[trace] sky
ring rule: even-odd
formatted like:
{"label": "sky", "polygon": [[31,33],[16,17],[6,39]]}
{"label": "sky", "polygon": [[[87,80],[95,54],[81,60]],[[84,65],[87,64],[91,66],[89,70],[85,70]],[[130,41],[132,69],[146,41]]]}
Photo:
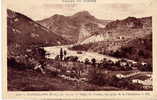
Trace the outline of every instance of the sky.
{"label": "sky", "polygon": [[61,0],[8,0],[7,3],[7,8],[21,13],[26,15],[34,20],[41,20],[52,16],[55,14],[59,14],[67,16],[70,16],[78,12],[83,11],[87,11],[92,15],[99,19],[110,20],[123,19],[130,16],[138,17],[142,17],[151,16],[151,10],[150,6],[151,4],[151,0],[96,0],[96,2],[90,2],[86,3],[84,2],[78,3],[64,2]]}

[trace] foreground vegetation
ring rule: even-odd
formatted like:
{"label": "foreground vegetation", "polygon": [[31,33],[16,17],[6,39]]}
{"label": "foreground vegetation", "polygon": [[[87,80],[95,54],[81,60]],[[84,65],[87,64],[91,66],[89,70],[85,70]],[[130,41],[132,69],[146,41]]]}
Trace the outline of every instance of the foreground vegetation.
{"label": "foreground vegetation", "polygon": [[121,90],[121,89],[111,86],[99,86],[97,85],[84,82],[82,82],[72,81],[61,78],[55,74],[54,73],[56,72],[48,72],[47,70],[47,73],[43,75],[40,71],[35,71],[31,69],[20,69],[10,66],[8,66],[8,90],[11,91],[90,91],[101,90],[99,91],[106,90]]}
{"label": "foreground vegetation", "polygon": [[[88,91],[93,90],[91,91],[98,90],[152,90],[152,87],[146,88],[143,87],[143,84],[136,82],[138,83],[132,83],[134,76],[131,77],[133,78],[127,77],[120,77],[116,75],[129,75],[135,71],[136,70],[132,68],[138,66],[130,66],[129,68],[129,64],[126,60],[121,60],[115,63],[111,61],[104,59],[101,63],[97,63],[95,58],[94,60],[94,57],[90,62],[87,58],[84,62],[79,62],[77,58],[72,56],[68,57],[64,57],[62,53],[64,52],[60,52],[61,56],[56,57],[56,59],[46,59],[43,55],[47,54],[45,53],[43,49],[36,49],[39,51],[35,51],[38,56],[38,57],[33,60],[33,58],[29,57],[22,59],[22,55],[20,58],[20,62],[18,57],[18,59],[11,58],[13,59],[8,59],[8,89],[12,91],[50,91],[65,90],[69,91],[72,90],[76,91],[83,90],[81,91],[90,90]],[[142,77],[144,77],[144,80],[149,79],[146,75],[141,73]],[[37,67],[37,66],[41,65],[43,67]],[[36,67],[38,68],[37,69],[33,69]],[[37,53],[40,52],[39,54]],[[142,66],[145,67],[147,66]]]}

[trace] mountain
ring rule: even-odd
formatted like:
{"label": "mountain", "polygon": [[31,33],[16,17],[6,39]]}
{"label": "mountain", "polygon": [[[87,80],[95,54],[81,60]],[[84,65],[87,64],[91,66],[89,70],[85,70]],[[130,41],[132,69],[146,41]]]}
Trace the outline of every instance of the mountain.
{"label": "mountain", "polygon": [[58,14],[55,15],[49,18],[43,19],[45,20],[37,21],[37,22],[42,25],[46,27],[52,31],[53,32],[60,33],[57,35],[60,35],[64,37],[66,39],[71,41],[71,43],[75,43],[83,41],[85,39],[92,34],[95,30],[99,30],[99,28],[103,28],[107,25],[106,24],[110,22],[111,21],[106,20],[102,20],[98,19],[93,16],[87,11],[81,11],[83,12],[79,12],[71,16],[58,15]]}
{"label": "mountain", "polygon": [[107,25],[106,26],[107,29],[114,29],[127,28],[136,29],[141,28],[152,27],[152,17],[137,18],[135,17],[129,17],[123,20],[117,20],[112,22]]}
{"label": "mountain", "polygon": [[85,40],[80,43],[81,44],[85,44],[97,42],[102,41],[112,41],[110,40],[114,41],[117,40],[115,41],[125,40],[129,40],[141,37],[142,38],[144,36],[152,33],[152,17],[137,18],[133,17],[128,17],[128,18],[121,20],[119,20],[113,21],[107,24],[106,27],[101,30],[97,31],[97,34],[94,34],[90,36],[91,37],[85,39]]}
{"label": "mountain", "polygon": [[7,35],[8,51],[8,55],[16,55],[19,51],[19,55],[22,51],[24,51],[27,49],[25,48],[33,47],[48,46],[59,45],[69,43],[63,37],[59,36],[55,33],[50,31],[46,28],[37,23],[30,18],[20,13],[12,11],[13,10],[8,9],[7,12]]}
{"label": "mountain", "polygon": [[[75,50],[79,50],[97,52],[102,54],[109,55],[117,57],[122,57],[131,59],[135,60],[144,61],[151,63],[152,57],[152,17],[137,18],[133,17],[129,17],[123,20],[119,20],[113,21],[107,24],[105,28],[95,34],[92,35],[80,43],[75,45],[69,49]],[[129,52],[130,50],[130,54]]]}

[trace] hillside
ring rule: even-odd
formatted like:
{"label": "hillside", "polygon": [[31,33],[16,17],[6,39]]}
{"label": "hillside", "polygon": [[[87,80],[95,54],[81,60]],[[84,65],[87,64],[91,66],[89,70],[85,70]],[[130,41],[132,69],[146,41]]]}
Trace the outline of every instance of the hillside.
{"label": "hillside", "polygon": [[145,28],[152,27],[152,23],[151,25],[152,21],[152,17],[146,17],[140,18],[132,17],[128,17],[128,18],[121,20],[117,20],[110,23],[106,25],[106,29],[113,29],[128,28],[134,29],[141,28]]}
{"label": "hillside", "polygon": [[15,55],[19,52],[20,53],[27,50],[26,49],[26,48],[33,47],[48,46],[59,45],[69,43],[65,39],[60,36],[59,36],[55,33],[50,31],[46,28],[37,23],[30,18],[24,15],[17,12],[11,11],[13,10],[8,9],[7,12],[7,34],[8,52],[8,56]]}
{"label": "hillside", "polygon": [[[117,57],[123,57],[135,60],[144,61],[149,62],[150,63],[152,59],[152,51],[151,47],[152,43],[152,36],[151,38],[152,32],[152,17],[137,18],[131,17],[129,17],[123,20],[118,20],[108,23],[104,29],[96,34],[94,34],[79,44],[74,45],[71,49],[74,50],[79,50],[97,52],[103,54],[105,54]],[[133,52],[132,51],[129,55],[128,53],[129,48],[132,48]],[[128,48],[128,50],[124,51],[120,49],[126,48]],[[143,44],[139,41],[144,41],[144,44]],[[141,53],[143,54],[138,54]]]}
{"label": "hillside", "polygon": [[55,75],[54,76],[52,71],[52,73],[48,73],[44,75],[38,72],[34,72],[33,70],[29,69],[22,70],[15,68],[13,68],[9,66],[8,69],[8,75],[9,77],[7,78],[8,82],[8,90],[11,91],[52,91],[50,92],[55,91],[102,91],[121,90],[125,90],[114,86],[111,86],[107,85],[101,86],[86,82],[80,82],[68,80],[61,78]]}
{"label": "hillside", "polygon": [[152,34],[148,35],[143,38],[138,38],[127,43],[128,44],[122,47],[118,50],[114,52],[111,54],[112,56],[121,58],[124,57],[122,58],[127,58],[142,62],[146,62],[150,64],[152,64]]}
{"label": "hillside", "polygon": [[76,45],[69,49],[81,51],[86,51],[99,52],[97,53],[108,55],[119,58],[126,58],[131,59],[137,61],[150,63],[151,65],[152,61],[152,34],[148,35],[144,36],[146,37],[141,38],[137,38],[133,40],[127,41],[103,41],[99,42],[91,43],[80,45]]}
{"label": "hillside", "polygon": [[145,36],[146,35],[151,34],[152,30],[152,17],[137,18],[133,17],[128,17],[128,18],[121,20],[119,20],[113,21],[107,24],[106,27],[98,31],[97,30],[97,34],[94,34],[92,35],[88,38],[81,42],[81,44],[85,44],[97,42],[102,41],[117,41],[126,40],[130,40],[141,37],[141,38]]}
{"label": "hillside", "polygon": [[58,15],[58,14],[55,15],[49,18],[43,19],[45,20],[37,21],[37,22],[42,25],[46,27],[52,31],[60,34],[57,35],[60,35],[67,39],[67,40],[71,40],[71,43],[74,43],[79,42],[85,39],[92,34],[97,30],[99,30],[99,28],[103,28],[107,25],[106,24],[110,22],[111,21],[105,20],[100,20],[91,15],[88,11],[81,11],[83,12],[79,12],[71,16]]}

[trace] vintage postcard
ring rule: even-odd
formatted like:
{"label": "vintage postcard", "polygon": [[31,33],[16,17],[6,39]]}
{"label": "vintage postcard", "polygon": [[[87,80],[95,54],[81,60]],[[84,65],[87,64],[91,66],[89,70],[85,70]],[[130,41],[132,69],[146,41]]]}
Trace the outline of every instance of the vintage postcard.
{"label": "vintage postcard", "polygon": [[92,100],[102,100],[106,99],[113,100],[130,100],[134,99],[145,100],[157,100],[157,61],[157,49],[155,48],[157,45],[157,24],[156,26],[157,18],[157,1],[155,0],[3,0],[3,46],[3,86],[4,100]]}

